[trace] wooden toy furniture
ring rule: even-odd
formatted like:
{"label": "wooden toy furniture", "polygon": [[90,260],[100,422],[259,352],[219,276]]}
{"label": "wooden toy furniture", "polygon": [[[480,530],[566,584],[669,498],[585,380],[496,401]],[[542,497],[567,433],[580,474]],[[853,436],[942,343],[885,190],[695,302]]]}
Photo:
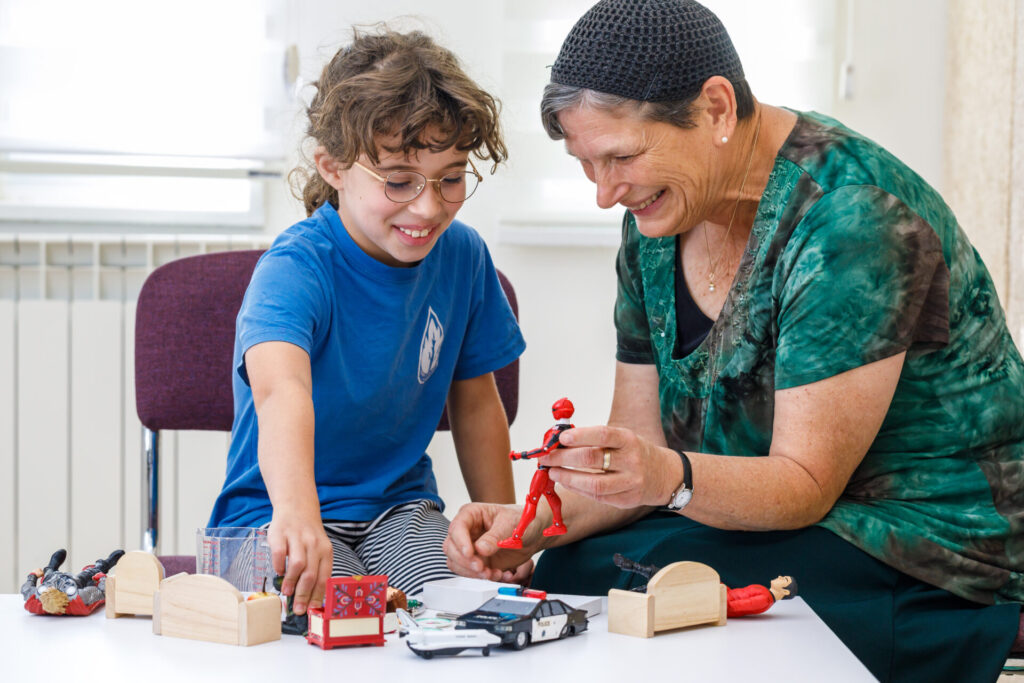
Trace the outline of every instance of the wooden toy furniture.
{"label": "wooden toy furniture", "polygon": [[706,565],[695,562],[677,562],[666,566],[657,572],[648,582],[646,594],[613,589],[608,593],[608,631],[616,633],[649,638],[659,631],[701,624],[725,625],[727,608],[726,587],[722,584],[716,571]]}
{"label": "wooden toy furniture", "polygon": [[[262,250],[241,250],[198,255],[175,260],[154,270],[145,280],[137,299],[135,337],[135,380],[136,410],[143,427],[143,467],[147,477],[143,487],[143,506],[146,522],[141,548],[158,551],[159,437],[160,430],[196,430],[231,431],[234,414],[232,387],[232,361],[236,316]],[[510,426],[515,419],[518,405],[519,359],[495,372],[495,379]],[[518,303],[511,282],[499,271],[498,278],[515,315]],[[449,430],[446,410],[437,429]]]}
{"label": "wooden toy furniture", "polygon": [[153,597],[165,575],[165,570],[158,558],[144,551],[132,551],[123,555],[106,578],[106,598],[105,613],[107,618],[115,618],[128,615],[153,615]]}
{"label": "wooden toy furniture", "polygon": [[363,644],[384,645],[384,620],[387,598],[387,577],[382,575],[332,578],[328,580],[323,608],[308,608],[309,621],[308,642],[327,650],[339,646]]}
{"label": "wooden toy furniture", "polygon": [[262,597],[246,601],[237,589],[224,579],[215,576],[178,574],[162,581],[154,596],[153,619],[153,633],[160,635],[238,645],[248,646],[281,639],[281,600],[276,596]]}

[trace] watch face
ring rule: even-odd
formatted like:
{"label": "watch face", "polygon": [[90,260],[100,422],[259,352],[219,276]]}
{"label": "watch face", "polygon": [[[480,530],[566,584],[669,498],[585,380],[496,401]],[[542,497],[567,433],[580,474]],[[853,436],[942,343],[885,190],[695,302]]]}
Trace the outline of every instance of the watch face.
{"label": "watch face", "polygon": [[692,491],[688,489],[684,489],[678,492],[677,492],[672,502],[672,507],[676,509],[681,509],[689,503],[692,497]]}

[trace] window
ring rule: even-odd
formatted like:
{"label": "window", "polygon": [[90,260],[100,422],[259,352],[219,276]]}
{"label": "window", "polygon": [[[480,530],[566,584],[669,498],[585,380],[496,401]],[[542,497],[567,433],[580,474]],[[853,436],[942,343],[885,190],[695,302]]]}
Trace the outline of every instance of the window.
{"label": "window", "polygon": [[[532,244],[619,244],[622,211],[617,208],[602,211],[595,206],[595,187],[585,178],[577,163],[565,154],[563,144],[550,141],[542,129],[538,114],[541,95],[560,45],[577,19],[593,4],[591,0],[520,0],[504,4],[502,98],[505,104],[505,123],[513,156],[509,163],[509,178],[504,184],[504,203],[498,238],[505,243]],[[803,109],[831,111],[837,71],[834,53],[837,0],[702,0],[721,19],[731,35],[755,95],[762,101]]]}
{"label": "window", "polygon": [[284,43],[285,0],[176,0],[173,4],[125,0],[0,0],[0,220],[8,226],[26,222],[185,224],[243,229],[262,226],[264,178],[279,175],[295,66]]}

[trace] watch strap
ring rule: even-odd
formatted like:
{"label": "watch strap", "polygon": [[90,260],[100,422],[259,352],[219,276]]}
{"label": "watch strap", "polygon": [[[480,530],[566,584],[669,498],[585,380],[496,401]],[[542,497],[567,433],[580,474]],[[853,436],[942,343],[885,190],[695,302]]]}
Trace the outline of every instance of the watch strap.
{"label": "watch strap", "polygon": [[677,452],[680,456],[684,471],[682,484],[687,489],[693,491],[692,478],[692,467],[689,459],[686,453],[682,450],[677,450]]}
{"label": "watch strap", "polygon": [[[666,506],[669,510],[676,511],[680,510],[688,504],[693,491],[692,480],[692,467],[689,458],[683,450],[675,449],[680,456],[683,467],[683,478],[681,484],[674,490],[668,503]],[[690,492],[690,496],[686,497],[684,501],[681,505],[677,505],[676,502],[684,491]]]}

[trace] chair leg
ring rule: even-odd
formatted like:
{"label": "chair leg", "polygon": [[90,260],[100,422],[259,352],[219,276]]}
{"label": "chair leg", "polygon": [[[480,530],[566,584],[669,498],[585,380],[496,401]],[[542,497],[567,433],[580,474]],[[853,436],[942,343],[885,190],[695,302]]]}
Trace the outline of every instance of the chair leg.
{"label": "chair leg", "polygon": [[143,427],[143,439],[144,471],[142,511],[144,531],[142,541],[143,550],[154,553],[158,552],[159,493],[159,432]]}

